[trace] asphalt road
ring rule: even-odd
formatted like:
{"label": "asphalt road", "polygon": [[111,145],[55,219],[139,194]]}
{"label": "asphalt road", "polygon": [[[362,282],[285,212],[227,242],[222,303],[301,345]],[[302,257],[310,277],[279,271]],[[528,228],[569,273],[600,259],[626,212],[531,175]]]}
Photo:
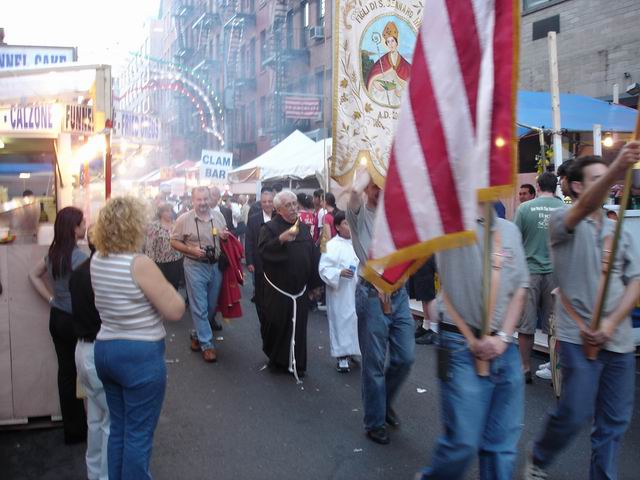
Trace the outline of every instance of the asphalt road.
{"label": "asphalt road", "polygon": [[[310,314],[308,334],[309,369],[302,385],[297,385],[290,375],[272,373],[264,368],[265,358],[261,351],[257,318],[252,304],[244,300],[245,317],[225,326],[219,336],[219,362],[207,365],[199,355],[189,350],[188,333],[190,321],[188,314],[179,322],[167,325],[168,386],[161,418],[155,436],[151,470],[156,480],[225,479],[411,479],[417,470],[428,462],[434,444],[441,430],[438,401],[438,387],[435,377],[435,352],[433,346],[416,346],[416,363],[397,400],[396,409],[403,422],[399,430],[391,432],[392,440],[388,446],[375,445],[365,437],[362,426],[359,368],[348,374],[339,374],[329,353],[327,320],[323,313]],[[84,446],[64,446],[61,428],[20,431],[0,431],[0,479],[72,480],[85,478]],[[516,479],[520,477],[526,449],[542,426],[547,411],[555,402],[549,382],[539,380],[526,388],[526,419],[521,440]],[[552,480],[588,479],[589,449],[589,428],[585,429],[570,448],[564,453],[550,471]],[[639,479],[640,418],[636,404],[634,420],[623,442],[620,463],[620,480]],[[475,464],[466,477],[477,478],[477,469]],[[546,360],[541,357],[535,359],[537,364]]]}

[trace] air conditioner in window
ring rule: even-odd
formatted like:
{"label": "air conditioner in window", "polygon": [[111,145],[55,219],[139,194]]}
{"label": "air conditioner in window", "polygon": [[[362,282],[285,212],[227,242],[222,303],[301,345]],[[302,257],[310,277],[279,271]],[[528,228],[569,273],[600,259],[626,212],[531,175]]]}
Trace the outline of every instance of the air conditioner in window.
{"label": "air conditioner in window", "polygon": [[266,132],[264,128],[259,128],[257,133],[258,137],[260,137],[261,138],[266,136]]}
{"label": "air conditioner in window", "polygon": [[324,38],[324,27],[322,26],[311,26],[313,27],[309,27],[308,33],[310,41],[311,40],[323,40]]}

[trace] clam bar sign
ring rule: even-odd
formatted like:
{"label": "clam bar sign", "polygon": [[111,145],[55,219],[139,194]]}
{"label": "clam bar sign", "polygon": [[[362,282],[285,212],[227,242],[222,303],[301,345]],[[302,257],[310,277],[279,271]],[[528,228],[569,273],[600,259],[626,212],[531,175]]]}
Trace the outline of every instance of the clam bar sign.
{"label": "clam bar sign", "polygon": [[233,154],[229,152],[202,150],[200,166],[200,177],[199,179],[201,184],[223,184],[228,183],[228,174],[232,167],[232,158]]}
{"label": "clam bar sign", "polygon": [[31,103],[29,104],[14,104],[6,106],[0,106],[0,133],[7,134],[20,134],[27,133],[51,135],[62,132],[75,133],[92,133],[94,128],[94,111],[92,106],[77,104],[43,103]]}

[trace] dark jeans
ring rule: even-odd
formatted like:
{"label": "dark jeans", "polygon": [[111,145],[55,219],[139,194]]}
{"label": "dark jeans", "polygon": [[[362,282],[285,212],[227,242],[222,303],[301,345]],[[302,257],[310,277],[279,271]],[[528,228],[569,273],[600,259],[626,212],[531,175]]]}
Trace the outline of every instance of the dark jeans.
{"label": "dark jeans", "polygon": [[554,459],[575,437],[579,431],[587,425],[591,425],[591,455],[590,480],[606,480],[618,478],[618,458],[621,439],[630,422],[634,404],[635,360],[633,353],[616,353],[604,350],[600,352],[597,359],[592,361],[585,357],[581,345],[561,341],[560,358],[563,380],[561,397],[555,410],[549,416],[545,430],[534,446],[533,459],[535,464],[544,467],[550,464]]}
{"label": "dark jeans", "polygon": [[373,430],[384,426],[387,409],[390,407],[400,387],[408,375],[414,360],[415,339],[414,334],[415,326],[409,308],[409,300],[405,288],[400,289],[391,296],[392,313],[387,316],[383,313],[377,291],[371,286],[359,281],[356,292],[356,311],[358,319],[358,330],[359,342],[362,355],[362,396],[364,408],[364,423],[366,431]]}
{"label": "dark jeans", "polygon": [[52,307],[50,313],[49,329],[53,340],[58,362],[58,387],[60,404],[63,421],[65,443],[74,443],[86,440],[87,430],[87,420],[82,400],[76,398],[76,382],[77,374],[75,360],[75,352],[77,340],[73,328],[71,315],[59,309]]}

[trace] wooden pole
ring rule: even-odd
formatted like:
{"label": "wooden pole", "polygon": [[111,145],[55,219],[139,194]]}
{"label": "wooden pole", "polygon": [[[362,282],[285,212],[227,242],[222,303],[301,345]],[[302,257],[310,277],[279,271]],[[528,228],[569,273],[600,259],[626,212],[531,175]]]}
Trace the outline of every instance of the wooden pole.
{"label": "wooden pole", "polygon": [[559,89],[558,68],[556,32],[549,32],[547,36],[548,42],[550,80],[550,86],[552,109],[553,139],[554,164],[556,172],[563,161],[562,152],[561,118],[560,113],[560,96]]}
{"label": "wooden pole", "polygon": [[[483,283],[482,288],[483,310],[482,315],[481,338],[490,334],[491,314],[491,286],[492,264],[491,260],[492,250],[492,229],[493,207],[492,202],[485,202],[483,206],[484,210],[484,229],[483,236],[484,240],[483,255]],[[479,376],[486,377],[490,375],[490,363],[484,360],[476,359],[476,371]]]}
{"label": "wooden pole", "polygon": [[[618,219],[616,223],[611,249],[609,256],[609,266],[606,270],[602,283],[599,287],[592,321],[590,325],[590,330],[597,331],[600,327],[610,283],[611,271],[611,265],[615,260],[619,245],[619,241],[625,216],[626,210],[631,194],[631,188],[633,181],[633,168],[629,168],[626,173],[623,192],[618,212]],[[588,359],[593,360],[597,358],[600,347],[590,345],[585,343],[583,348]],[[640,112],[636,117],[636,124],[632,140],[638,140],[640,136]],[[640,108],[640,98],[638,107]]]}

